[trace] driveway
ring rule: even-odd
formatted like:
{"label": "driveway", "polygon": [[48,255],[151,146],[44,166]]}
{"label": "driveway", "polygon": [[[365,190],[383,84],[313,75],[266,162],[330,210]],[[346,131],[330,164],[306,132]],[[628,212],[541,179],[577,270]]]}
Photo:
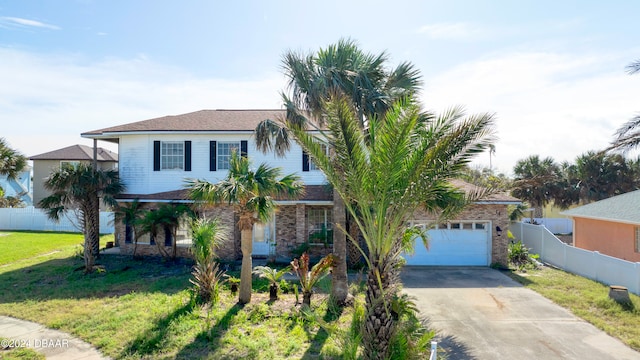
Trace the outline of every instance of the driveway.
{"label": "driveway", "polygon": [[629,348],[619,341],[573,315],[568,311],[531,290],[527,289],[500,272],[489,268],[454,268],[406,267],[401,276],[405,292],[415,297],[417,306],[423,316],[427,319],[429,328],[436,331],[439,348],[446,352],[448,360],[465,359],[536,359],[599,359],[640,359],[640,353]]}

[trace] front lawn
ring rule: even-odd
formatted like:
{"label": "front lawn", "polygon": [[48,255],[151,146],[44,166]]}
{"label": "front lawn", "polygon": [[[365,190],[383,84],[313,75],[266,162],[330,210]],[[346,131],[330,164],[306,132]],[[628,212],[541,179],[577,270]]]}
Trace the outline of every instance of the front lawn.
{"label": "front lawn", "polygon": [[635,350],[640,351],[640,297],[630,294],[632,306],[623,306],[608,298],[609,287],[597,282],[559,270],[548,267],[543,267],[536,270],[529,270],[525,273],[515,272],[508,273],[515,280],[571,311],[576,315],[591,323],[600,329],[619,339]]}
{"label": "front lawn", "polygon": [[80,246],[83,242],[83,236],[79,233],[63,233],[41,232],[16,232],[0,231],[0,261],[0,265],[2,265],[10,263],[55,251],[59,251],[66,248]]}
{"label": "front lawn", "polygon": [[[159,259],[134,260],[129,257],[110,255],[101,257],[97,262],[106,270],[87,275],[82,274],[82,259],[76,256],[77,248],[63,240],[69,234],[46,234],[47,243],[60,242],[60,246],[50,246],[34,254],[42,255],[31,259],[20,256],[0,268],[0,303],[0,314],[37,322],[49,327],[71,333],[99,348],[105,355],[118,359],[191,359],[195,358],[224,359],[339,358],[344,340],[329,334],[318,325],[321,320],[311,319],[300,312],[293,294],[283,295],[281,300],[269,303],[267,285],[263,280],[254,281],[255,293],[251,304],[241,308],[225,287],[219,304],[212,308],[200,306],[191,301],[189,280],[191,268],[190,262],[168,263]],[[328,309],[321,293],[312,298],[312,305],[323,321],[344,328],[349,326],[352,309],[345,309],[343,313]],[[21,239],[43,234],[14,233],[13,241],[28,244]]]}

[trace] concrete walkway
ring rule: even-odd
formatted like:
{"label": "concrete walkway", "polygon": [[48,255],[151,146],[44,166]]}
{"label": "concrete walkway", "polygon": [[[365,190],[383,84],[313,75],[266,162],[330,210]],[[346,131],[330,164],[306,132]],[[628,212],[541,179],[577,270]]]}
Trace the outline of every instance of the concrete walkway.
{"label": "concrete walkway", "polygon": [[[49,329],[39,324],[10,317],[0,316],[0,338],[6,339],[17,346],[28,347],[46,356],[46,359],[59,360],[104,360],[109,358],[102,356],[93,346],[66,333],[60,331]],[[6,346],[5,341],[2,341],[2,347]],[[0,350],[0,359],[2,356],[2,350]]]}
{"label": "concrete walkway", "polygon": [[415,297],[417,306],[422,316],[426,317],[429,327],[435,331],[439,346],[447,355],[447,360],[466,359],[494,360],[531,359],[623,360],[640,359],[640,353],[631,349],[618,340],[612,337],[535,292],[522,286],[497,270],[486,268],[452,268],[406,267],[401,276],[405,292]]}

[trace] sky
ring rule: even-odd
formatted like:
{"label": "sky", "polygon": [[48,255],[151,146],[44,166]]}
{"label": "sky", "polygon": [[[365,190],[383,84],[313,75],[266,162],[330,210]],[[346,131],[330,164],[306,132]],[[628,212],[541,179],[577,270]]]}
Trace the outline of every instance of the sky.
{"label": "sky", "polygon": [[[92,145],[92,140],[79,137],[82,132],[168,115],[182,114],[203,109],[282,109],[280,94],[287,84],[280,66],[283,53],[290,50],[310,53],[344,38],[355,39],[366,52],[388,52],[391,66],[408,60],[422,73],[423,85],[419,95],[424,108],[440,113],[453,106],[464,106],[468,114],[495,113],[497,138],[494,155],[480,154],[474,161],[474,166],[487,166],[511,176],[516,162],[531,155],[549,156],[559,162],[572,160],[587,151],[604,149],[612,140],[616,129],[640,111],[640,75],[628,75],[624,67],[640,57],[637,15],[640,11],[640,1],[538,1],[455,1],[391,1],[329,0],[305,2],[295,0],[247,1],[184,0],[107,0],[27,1],[0,1],[0,136],[28,157],[75,144]],[[100,141],[98,145],[117,151],[112,144]]]}

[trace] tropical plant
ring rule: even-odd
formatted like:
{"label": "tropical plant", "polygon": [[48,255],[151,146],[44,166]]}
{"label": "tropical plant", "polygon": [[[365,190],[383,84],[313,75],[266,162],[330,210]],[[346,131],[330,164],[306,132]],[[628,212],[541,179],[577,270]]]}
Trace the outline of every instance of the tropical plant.
{"label": "tropical plant", "polygon": [[230,159],[229,170],[226,178],[215,184],[202,180],[188,179],[186,185],[193,200],[216,204],[226,203],[231,206],[239,218],[238,224],[241,234],[242,263],[239,302],[243,304],[249,303],[251,299],[252,279],[252,230],[255,223],[267,222],[273,215],[276,207],[275,196],[294,198],[301,195],[304,189],[297,175],[293,174],[282,176],[280,168],[273,168],[263,163],[255,170],[250,169],[250,164],[248,159],[233,152]]}
{"label": "tropical plant", "polygon": [[[142,216],[138,222],[140,229],[140,235],[149,234],[157,246],[159,252],[163,257],[175,260],[177,255],[177,231],[183,222],[193,219],[194,213],[188,205],[179,203],[166,203],[161,205],[156,209],[150,209]],[[165,248],[167,240],[170,239],[171,253],[167,252]],[[158,236],[162,232],[165,236],[165,241],[159,241]]]}
{"label": "tropical plant", "polygon": [[0,138],[0,175],[4,175],[11,179],[16,178],[21,171],[27,166],[27,158],[16,150],[11,148],[8,143],[4,138]]}
{"label": "tropical plant", "polygon": [[[302,127],[319,128],[324,125],[325,103],[333,95],[340,94],[346,97],[355,110],[361,127],[366,129],[366,123],[384,115],[396,101],[403,97],[417,92],[421,84],[419,72],[411,63],[403,62],[392,69],[389,65],[389,57],[387,53],[374,54],[363,51],[356,42],[350,39],[341,39],[336,43],[320,49],[317,53],[306,54],[289,51],[284,54],[281,65],[288,80],[288,91],[281,93],[286,111],[286,121],[297,124]],[[346,261],[347,247],[347,235],[342,231],[333,231],[333,253],[336,258],[332,278],[331,298],[336,303],[343,304],[348,301],[347,265]],[[258,147],[265,152],[274,150],[276,154],[282,156],[289,150],[291,137],[286,126],[270,119],[259,124],[256,129],[256,142]],[[346,220],[342,200],[334,191],[334,221],[339,229]],[[357,232],[357,224],[349,218],[351,231]]]}
{"label": "tropical plant", "polygon": [[293,272],[299,279],[303,295],[303,305],[306,305],[310,307],[311,301],[311,297],[313,293],[313,289],[320,280],[325,277],[333,266],[335,259],[332,253],[324,257],[316,264],[313,267],[309,268],[309,255],[305,253],[298,259],[294,259],[291,263],[291,268]]}
{"label": "tropical plant", "polygon": [[145,213],[145,211],[138,199],[135,199],[131,202],[123,203],[121,206],[119,203],[115,210],[115,214],[120,220],[125,227],[125,238],[127,235],[127,227],[131,232],[131,239],[134,245],[132,255],[135,259],[136,256],[138,241],[143,232],[139,231],[140,223]]}
{"label": "tropical plant", "polygon": [[511,241],[508,246],[508,257],[510,264],[513,264],[518,270],[522,270],[535,264],[534,260],[540,257],[536,254],[530,254],[528,248],[519,240],[517,241]]}
{"label": "tropical plant", "polygon": [[116,201],[114,197],[126,189],[120,181],[117,171],[111,170],[94,169],[91,165],[81,163],[77,167],[65,166],[55,170],[45,179],[44,187],[52,193],[40,201],[40,206],[45,209],[49,218],[58,221],[62,215],[71,210],[78,210],[79,221],[84,235],[84,252],[85,272],[93,271],[94,263],[99,251],[99,211],[100,201],[111,206],[116,206]]}
{"label": "tropical plant", "polygon": [[[611,145],[606,151],[619,150],[626,152],[635,149],[640,145],[640,114],[637,114],[617,129],[614,135],[615,138]],[[635,74],[640,72],[640,60],[636,60],[626,67],[628,74]]]}
{"label": "tropical plant", "polygon": [[521,204],[514,205],[510,205],[506,208],[508,208],[509,220],[512,221],[518,221],[525,216],[525,212],[528,208],[528,204],[524,203],[519,203]]}
{"label": "tropical plant", "polygon": [[240,283],[240,279],[236,277],[227,275],[226,278],[227,283],[229,283],[230,290],[232,294],[236,294],[238,290],[238,286]]}
{"label": "tropical plant", "polygon": [[254,269],[254,273],[260,277],[266,279],[270,284],[269,288],[270,300],[274,301],[278,299],[279,282],[280,282],[283,276],[291,270],[291,267],[288,266],[279,270],[272,268],[268,266],[256,266]]}
{"label": "tropical plant", "polygon": [[[561,189],[559,185],[562,177],[561,173],[561,169],[551,157],[540,159],[538,155],[532,155],[525,159],[518,160],[514,168],[514,174],[515,176],[513,184],[512,195],[518,198],[527,201],[533,208],[542,209],[556,198]],[[534,212],[531,212],[531,221],[533,224]]]}
{"label": "tropical plant", "polygon": [[454,108],[439,116],[421,111],[419,105],[411,99],[399,101],[381,117],[367,123],[367,131],[361,126],[358,115],[349,102],[338,96],[326,104],[327,130],[320,130],[319,136],[335,150],[333,156],[327,156],[317,138],[295,123],[288,122],[287,126],[295,139],[313,159],[343,200],[346,207],[360,229],[365,246],[362,253],[368,268],[366,296],[366,317],[362,331],[365,359],[389,358],[391,340],[397,329],[397,322],[391,315],[390,306],[400,287],[399,274],[402,251],[413,247],[413,237],[405,235],[408,221],[419,207],[438,214],[444,219],[451,217],[466,206],[469,200],[462,191],[451,185],[450,181],[457,177],[473,156],[485,150],[492,139],[492,115],[486,114],[466,117],[460,108]]}
{"label": "tropical plant", "polygon": [[193,221],[191,226],[192,232],[192,247],[195,263],[192,273],[193,277],[190,281],[194,286],[199,299],[205,303],[211,303],[215,304],[219,298],[219,291],[224,272],[219,269],[219,265],[216,258],[216,251],[226,240],[226,232],[221,226],[217,219],[198,219]]}

